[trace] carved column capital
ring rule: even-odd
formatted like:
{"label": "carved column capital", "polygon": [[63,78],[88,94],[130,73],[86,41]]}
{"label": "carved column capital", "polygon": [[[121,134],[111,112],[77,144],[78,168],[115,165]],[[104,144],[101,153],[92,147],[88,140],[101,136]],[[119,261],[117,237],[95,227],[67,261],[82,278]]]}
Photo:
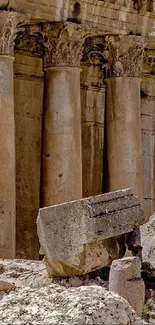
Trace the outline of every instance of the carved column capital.
{"label": "carved column capital", "polygon": [[106,49],[107,57],[107,63],[103,68],[105,78],[112,77],[140,77],[141,75],[142,66],[144,53],[144,38],[140,36],[108,36],[104,38],[106,43],[108,51]]}
{"label": "carved column capital", "polygon": [[40,31],[42,35],[44,47],[44,64],[45,68],[52,67],[80,67],[80,63],[82,55],[82,51],[84,42],[85,35],[87,34],[81,26],[76,24],[66,22],[68,23],[57,23],[53,24],[47,23],[43,24]]}
{"label": "carved column capital", "polygon": [[8,55],[12,56],[14,52],[14,42],[16,35],[17,29],[17,25],[26,20],[26,16],[14,12],[0,11],[0,55]]}

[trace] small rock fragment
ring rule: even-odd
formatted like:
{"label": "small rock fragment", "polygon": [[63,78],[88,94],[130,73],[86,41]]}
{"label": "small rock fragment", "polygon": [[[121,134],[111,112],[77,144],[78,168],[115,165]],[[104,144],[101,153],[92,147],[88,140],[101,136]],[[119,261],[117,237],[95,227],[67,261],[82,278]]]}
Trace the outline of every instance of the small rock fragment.
{"label": "small rock fragment", "polygon": [[142,311],[142,307],[144,303],[145,290],[145,286],[143,281],[141,277],[141,262],[139,258],[137,257],[126,257],[121,259],[113,261],[112,265],[111,266],[109,280],[109,290],[113,291],[113,292],[117,293],[129,302],[132,307],[136,312],[138,316],[141,316]]}

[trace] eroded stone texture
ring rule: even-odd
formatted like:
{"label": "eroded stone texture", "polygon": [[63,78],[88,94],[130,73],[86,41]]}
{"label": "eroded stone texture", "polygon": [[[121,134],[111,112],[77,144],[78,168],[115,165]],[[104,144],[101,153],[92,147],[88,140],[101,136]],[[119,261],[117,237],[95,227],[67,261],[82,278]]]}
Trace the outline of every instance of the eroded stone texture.
{"label": "eroded stone texture", "polygon": [[40,180],[41,158],[41,145],[42,123],[43,86],[43,78],[42,59],[36,56],[31,55],[26,52],[26,56],[21,53],[16,54],[14,66],[14,76],[15,116],[15,133],[16,155],[16,217],[17,221],[16,256],[19,258],[39,259],[39,246],[36,228],[36,220],[40,203]]}
{"label": "eroded stone texture", "polygon": [[104,60],[104,46],[102,43],[102,38],[98,37],[92,38],[88,37],[85,42],[81,64],[82,69],[81,74],[81,100],[82,122],[82,165],[83,197],[87,197],[95,195],[102,193],[103,175],[103,160],[104,138],[104,124],[105,102],[105,85],[103,81],[102,65]]}
{"label": "eroded stone texture", "polygon": [[147,323],[136,316],[130,305],[121,297],[114,293],[107,291],[104,287],[97,285],[86,285],[75,288],[67,288],[61,284],[48,284],[48,283],[34,288],[30,287],[22,288],[10,293],[9,295],[4,296],[0,303],[0,316],[2,325],[15,325],[19,323],[26,323],[42,325],[47,324],[56,325],[54,324],[83,325],[88,325],[92,324],[97,325],[102,324],[107,325],[111,324],[136,325],[147,325]]}
{"label": "eroded stone texture", "polygon": [[118,253],[117,247],[108,239],[131,231],[136,227],[145,222],[144,214],[138,199],[134,196],[132,191],[129,189],[97,196],[71,202],[40,209],[37,223],[39,240],[47,259],[48,267],[48,272],[50,276],[69,276],[73,275],[84,274],[109,264]]}
{"label": "eroded stone texture", "polygon": [[1,11],[0,14],[0,257],[11,258],[15,257],[16,224],[15,211],[15,136],[14,113],[14,105],[13,82],[13,61],[14,41],[16,34],[16,26],[22,19],[21,15],[14,13],[9,13]]}
{"label": "eroded stone texture", "polygon": [[151,267],[151,268],[155,269],[155,212],[150,218],[150,220],[145,224],[141,227],[141,235],[143,250],[142,249],[143,262],[144,262],[148,263]]}
{"label": "eroded stone texture", "polygon": [[117,293],[129,302],[132,307],[140,317],[141,316],[143,303],[144,303],[145,287],[143,280],[142,281],[140,272],[141,268],[141,262],[139,258],[137,257],[126,257],[119,260],[113,261],[113,262],[111,266],[109,280],[109,290],[113,291],[113,292]]}
{"label": "eroded stone texture", "polygon": [[142,137],[143,168],[144,176],[143,189],[144,193],[144,209],[145,213],[148,218],[154,212],[155,208],[155,188],[154,184],[155,174],[155,166],[154,162],[155,156],[155,116],[154,112],[155,98],[155,46],[154,39],[151,37],[145,47],[145,53],[143,67],[143,74],[141,88],[141,103]]}
{"label": "eroded stone texture", "polygon": [[131,187],[139,198],[139,199],[143,200],[143,179],[142,156],[141,133],[140,97],[140,82],[141,68],[143,57],[143,38],[130,36],[128,37],[124,37],[119,40],[108,37],[107,41],[109,49],[109,57],[105,72],[107,75],[106,83],[107,87],[106,108],[107,140],[107,150],[108,172],[109,177],[107,190],[110,191],[116,190],[120,188]]}
{"label": "eroded stone texture", "polygon": [[42,159],[41,186],[41,206],[43,207],[64,202],[71,200],[82,198],[82,161],[81,138],[81,118],[80,95],[80,61],[82,54],[83,39],[82,34],[81,27],[74,24],[66,23],[65,25],[61,24],[51,25],[53,24],[45,24],[41,30],[44,43],[45,53],[44,59],[45,71],[44,115],[43,118],[43,136]]}

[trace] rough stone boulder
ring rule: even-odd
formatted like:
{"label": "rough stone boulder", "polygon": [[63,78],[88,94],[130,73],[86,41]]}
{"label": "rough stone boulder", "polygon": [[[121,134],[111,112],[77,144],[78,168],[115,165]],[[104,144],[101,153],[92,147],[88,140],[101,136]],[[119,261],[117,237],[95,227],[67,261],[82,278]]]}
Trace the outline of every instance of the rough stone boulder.
{"label": "rough stone boulder", "polygon": [[18,324],[23,325],[27,324],[36,325],[101,325],[108,325],[112,324],[121,325],[142,325],[146,324],[144,321],[136,317],[136,315],[126,300],[115,294],[106,290],[103,287],[95,285],[87,286],[82,286],[75,288],[67,288],[58,284],[52,284],[44,286],[22,288],[10,293],[9,295],[5,295],[0,301],[0,317],[1,325],[16,325]]}
{"label": "rough stone boulder", "polygon": [[139,201],[133,193],[131,189],[126,189],[79,200],[40,209],[37,221],[38,234],[41,246],[45,254],[47,262],[47,269],[50,276],[68,276],[84,274],[88,273],[94,270],[110,264],[115,259],[119,258],[119,248],[115,237],[131,231],[145,222],[144,214]]}
{"label": "rough stone boulder", "polygon": [[141,227],[141,241],[143,249],[142,252],[143,262],[145,262],[149,263],[152,268],[155,269],[155,212],[150,218],[150,219],[147,223],[142,226]]}

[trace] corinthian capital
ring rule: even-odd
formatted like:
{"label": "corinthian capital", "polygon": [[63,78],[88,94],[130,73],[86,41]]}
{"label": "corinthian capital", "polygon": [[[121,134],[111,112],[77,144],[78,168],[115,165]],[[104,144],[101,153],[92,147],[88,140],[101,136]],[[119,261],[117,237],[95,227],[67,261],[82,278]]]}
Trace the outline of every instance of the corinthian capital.
{"label": "corinthian capital", "polygon": [[83,46],[85,37],[89,32],[84,30],[81,26],[73,23],[56,23],[54,24],[46,23],[42,25],[41,32],[43,39],[45,56],[44,57],[44,64],[45,68],[50,67],[78,67],[80,66],[80,62],[82,55]]}
{"label": "corinthian capital", "polygon": [[26,19],[27,18],[23,15],[17,13],[4,11],[0,11],[0,55],[13,55],[14,49],[14,41],[16,36],[17,26],[20,23]]}
{"label": "corinthian capital", "polygon": [[109,52],[107,60],[108,64],[106,64],[106,71],[105,69],[106,74],[105,77],[118,77],[122,76],[131,77],[140,77],[141,75],[142,66],[144,53],[144,38],[140,36],[128,36],[116,37],[106,36],[105,40],[107,44],[108,52]]}

